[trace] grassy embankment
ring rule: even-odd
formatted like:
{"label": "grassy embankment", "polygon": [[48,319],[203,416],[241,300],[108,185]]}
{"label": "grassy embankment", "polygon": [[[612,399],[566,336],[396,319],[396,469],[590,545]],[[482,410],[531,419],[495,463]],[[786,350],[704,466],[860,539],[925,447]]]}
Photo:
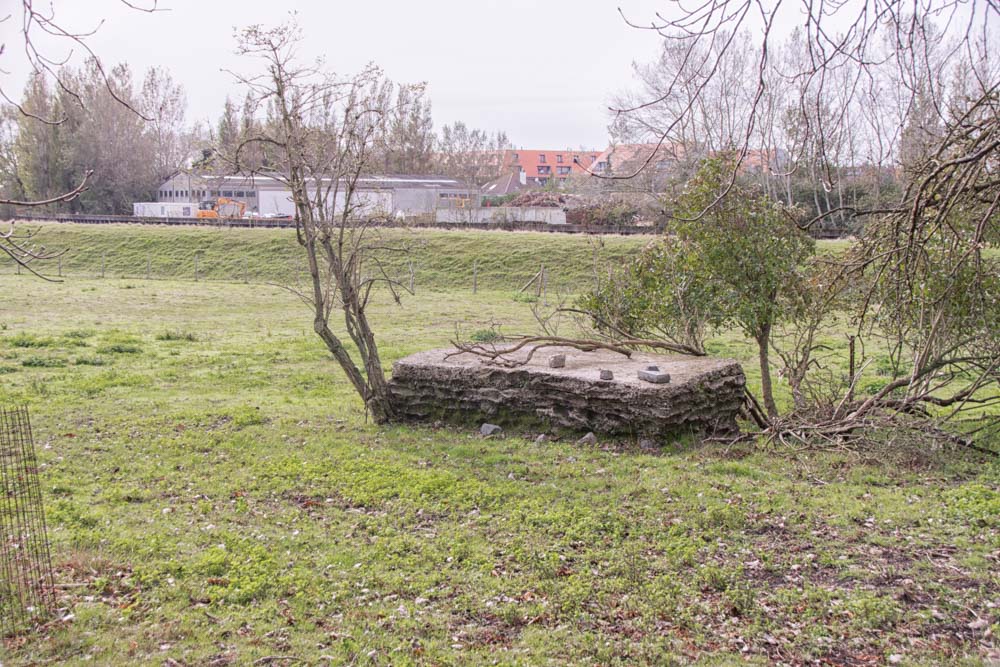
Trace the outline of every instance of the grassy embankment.
{"label": "grassy embankment", "polygon": [[[662,453],[643,452],[627,441],[582,448],[571,441],[535,444],[531,433],[484,441],[471,428],[374,427],[311,333],[304,306],[285,290],[261,284],[111,278],[144,272],[146,251],[165,265],[195,244],[205,251],[204,269],[211,277],[227,278],[217,263],[239,251],[276,271],[295,256],[289,233],[63,227],[45,231],[47,244],[73,247],[63,266],[77,276],[103,246],[129,247],[138,271],[108,264],[106,280],[76,277],[55,286],[4,271],[0,279],[0,404],[27,403],[32,411],[64,620],[25,641],[7,642],[4,664],[299,664],[605,664],[711,663],[821,660],[850,664],[881,663],[898,654],[905,664],[978,663],[995,650],[1000,620],[1000,467],[950,453],[902,461],[879,451],[863,457],[849,452],[799,453],[669,442]],[[585,238],[431,233],[418,265],[418,293],[401,307],[379,302],[374,313],[388,363],[415,350],[446,344],[458,321],[471,330],[502,320],[518,331],[533,326],[528,307],[511,296],[541,261],[587,281],[591,255]],[[469,280],[473,256],[496,277],[477,294],[453,288]],[[714,348],[750,360],[752,351],[729,336],[713,343]],[[641,240],[609,241],[623,259]]]}
{"label": "grassy embankment", "polygon": [[[295,242],[294,230],[259,230],[125,225],[27,224],[40,232],[36,238],[48,248],[67,249],[61,265],[66,276],[99,277],[103,262],[106,277],[145,277],[148,267],[151,277],[194,280],[196,267],[201,279],[243,282],[245,275],[252,282],[285,282],[291,277],[301,277],[306,269],[301,250]],[[382,234],[389,239],[406,241],[413,249],[408,256],[396,255],[385,260],[401,275],[408,275],[411,260],[417,288],[471,290],[474,264],[477,268],[480,289],[517,289],[533,276],[543,262],[548,268],[552,288],[576,291],[592,283],[595,247],[601,262],[619,263],[635,253],[652,237],[612,237],[591,238],[561,234],[534,233],[385,230]],[[58,264],[52,261],[47,268],[54,273]],[[8,264],[0,272],[12,270]]]}

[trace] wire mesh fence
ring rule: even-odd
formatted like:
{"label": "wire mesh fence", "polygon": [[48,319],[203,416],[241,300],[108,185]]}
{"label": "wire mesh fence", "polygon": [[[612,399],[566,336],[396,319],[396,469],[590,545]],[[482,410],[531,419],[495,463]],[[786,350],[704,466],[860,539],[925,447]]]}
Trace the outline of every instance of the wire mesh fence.
{"label": "wire mesh fence", "polygon": [[27,409],[22,407],[11,409],[0,408],[0,578],[0,634],[7,636],[23,631],[46,617],[54,608],[54,591],[51,560],[31,427]]}

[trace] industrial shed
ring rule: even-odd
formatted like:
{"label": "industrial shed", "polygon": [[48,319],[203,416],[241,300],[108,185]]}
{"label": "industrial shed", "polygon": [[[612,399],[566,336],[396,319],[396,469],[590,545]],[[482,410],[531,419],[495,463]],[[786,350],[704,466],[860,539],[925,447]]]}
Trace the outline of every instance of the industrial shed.
{"label": "industrial shed", "polygon": [[[480,202],[478,189],[457,179],[434,175],[379,175],[360,178],[358,183],[362,208],[371,213],[379,213],[395,217],[428,216],[440,208],[459,208],[478,207]],[[192,203],[224,197],[246,203],[247,211],[266,216],[281,216],[295,214],[288,188],[278,177],[264,175],[246,176],[235,175],[223,176],[178,172],[160,186],[156,201],[164,203]],[[342,209],[342,200],[335,209]]]}

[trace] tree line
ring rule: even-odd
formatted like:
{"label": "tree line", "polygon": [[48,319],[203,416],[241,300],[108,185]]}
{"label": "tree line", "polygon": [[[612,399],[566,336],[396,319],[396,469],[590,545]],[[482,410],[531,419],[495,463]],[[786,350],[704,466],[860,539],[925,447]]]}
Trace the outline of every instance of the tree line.
{"label": "tree line", "polygon": [[[18,108],[10,104],[0,109],[0,188],[4,199],[31,201],[57,198],[87,180],[87,186],[78,197],[58,205],[63,212],[130,212],[132,202],[153,198],[162,178],[180,165],[193,136],[184,129],[185,99],[183,88],[162,68],[150,68],[138,82],[127,65],[120,64],[105,71],[93,58],[78,69],[64,68],[56,85],[39,73],[28,81]],[[126,106],[115,97],[130,101]]]}
{"label": "tree line", "polygon": [[[783,39],[771,34],[763,45],[756,29],[736,28],[724,21],[686,34],[676,25],[656,26],[665,34],[677,29],[684,37],[663,38],[661,51],[653,61],[634,64],[634,86],[613,99],[612,136],[620,143],[648,143],[659,148],[643,152],[621,171],[639,174],[634,187],[679,193],[685,181],[693,176],[703,158],[725,152],[742,154],[738,169],[773,199],[836,225],[847,225],[856,210],[880,209],[900,198],[906,182],[921,168],[923,158],[935,147],[972,97],[995,75],[995,47],[974,34],[952,35],[939,26],[948,23],[931,12],[915,17],[904,14],[865,26],[864,37],[841,36],[860,40],[854,47],[864,55],[852,59],[831,35],[830,40],[809,21]],[[677,165],[666,173],[655,168],[662,155]],[[898,30],[899,39],[885,37]]]}
{"label": "tree line", "polygon": [[[41,201],[57,198],[87,182],[78,196],[44,207],[52,212],[130,214],[135,201],[155,201],[160,184],[178,170],[188,169],[219,174],[269,171],[281,167],[272,147],[251,140],[272,131],[280,120],[274,108],[257,106],[249,95],[239,104],[227,98],[216,122],[187,124],[185,90],[164,67],[152,67],[139,79],[125,63],[107,69],[93,58],[78,68],[63,67],[56,80],[40,72],[31,76],[19,103],[0,107],[0,200]],[[377,154],[370,168],[385,173],[408,174],[434,173],[460,178],[478,187],[500,175],[500,161],[493,156],[511,145],[505,133],[475,129],[458,120],[435,131],[430,103],[423,85],[398,85],[381,79],[376,95],[382,99],[387,112],[378,122]],[[8,204],[1,213],[11,216],[15,207]]]}

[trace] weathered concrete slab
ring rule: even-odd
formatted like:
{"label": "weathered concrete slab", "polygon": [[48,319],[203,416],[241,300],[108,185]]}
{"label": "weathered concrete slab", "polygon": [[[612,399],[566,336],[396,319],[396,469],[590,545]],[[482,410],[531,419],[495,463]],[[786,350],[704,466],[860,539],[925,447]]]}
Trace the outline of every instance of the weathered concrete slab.
{"label": "weathered concrete slab", "polygon": [[[541,348],[526,365],[508,368],[467,353],[444,358],[456,350],[449,348],[416,353],[395,363],[389,389],[403,417],[414,420],[488,420],[499,423],[540,422],[573,429],[615,434],[667,436],[688,432],[705,433],[735,433],[737,416],[743,399],[745,376],[737,361],[725,359],[634,353],[631,358],[609,351],[582,352],[570,347]],[[638,372],[654,365],[670,376],[670,383],[655,384],[638,379]],[[550,367],[549,358],[565,354],[565,366]],[[601,370],[612,371],[612,380],[600,380]],[[525,359],[528,349],[511,354],[513,358]]]}

